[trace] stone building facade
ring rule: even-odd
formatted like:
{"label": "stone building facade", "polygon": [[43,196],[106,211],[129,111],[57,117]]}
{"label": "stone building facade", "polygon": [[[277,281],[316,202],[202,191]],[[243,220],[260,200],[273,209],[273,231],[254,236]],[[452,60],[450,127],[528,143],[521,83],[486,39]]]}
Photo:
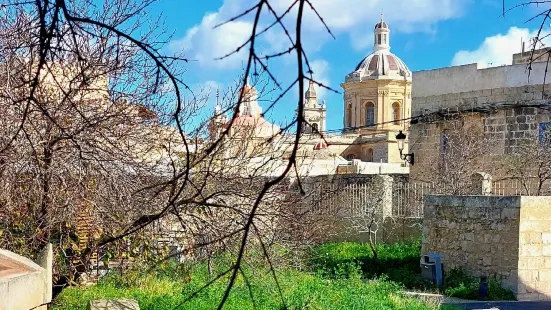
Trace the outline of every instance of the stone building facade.
{"label": "stone building facade", "polygon": [[354,70],[345,77],[345,81],[342,85],[344,92],[344,114],[343,127],[346,132],[353,132],[358,135],[357,144],[346,149],[343,155],[350,159],[358,159],[368,162],[402,163],[396,143],[395,136],[399,130],[407,131],[407,120],[411,114],[412,73],[403,61],[398,57],[390,52],[390,29],[387,23],[382,19],[374,27],[374,43],[373,52],[360,61]]}
{"label": "stone building facade", "polygon": [[[326,130],[326,104],[318,100],[315,82],[310,82],[305,95],[303,114],[305,121],[299,144],[299,156],[314,158],[322,151],[354,165],[354,160],[381,165],[386,165],[385,169],[407,174],[409,168],[403,169],[405,165],[400,156],[395,136],[400,130],[407,131],[411,108],[412,74],[404,62],[390,51],[390,28],[382,18],[374,27],[373,34],[375,39],[372,53],[362,59],[352,72],[346,76],[342,86],[344,90],[344,105],[345,115],[343,132],[329,134]],[[279,127],[266,121],[263,117],[261,108],[256,100],[257,92],[253,87],[247,85],[246,94],[250,93],[243,101],[242,107],[228,135],[230,139],[242,141],[235,144],[257,146],[267,140],[273,141],[274,152],[282,151],[284,159],[294,145],[294,135],[279,134]],[[229,117],[220,114],[222,109],[218,107],[209,128],[213,138],[217,138],[222,129],[227,127]],[[366,169],[353,169],[373,172],[377,167],[370,167]],[[249,157],[259,155],[249,150],[247,153]],[[407,140],[403,151],[407,153]]]}
{"label": "stone building facade", "polygon": [[516,295],[518,300],[551,300],[551,197],[497,196],[427,196],[425,200],[425,211],[423,221],[423,230],[422,255],[433,252],[441,254],[445,272],[455,268],[461,268],[474,276],[483,276],[499,279],[504,287],[512,290]]}
{"label": "stone building facade", "polygon": [[460,135],[478,135],[485,142],[485,149],[472,168],[473,172],[489,172],[499,178],[508,177],[502,167],[504,156],[515,154],[521,145],[538,137],[551,123],[551,101],[549,97],[551,90],[551,84],[544,84],[545,63],[534,63],[529,76],[523,64],[483,69],[478,69],[476,64],[416,72],[412,75],[414,79],[413,100],[413,118],[410,129],[411,151],[415,153],[416,164],[410,170],[411,178],[430,181],[431,176],[427,175],[428,167],[434,167],[436,159],[446,153],[446,148],[450,146],[447,138],[450,133],[464,128]]}

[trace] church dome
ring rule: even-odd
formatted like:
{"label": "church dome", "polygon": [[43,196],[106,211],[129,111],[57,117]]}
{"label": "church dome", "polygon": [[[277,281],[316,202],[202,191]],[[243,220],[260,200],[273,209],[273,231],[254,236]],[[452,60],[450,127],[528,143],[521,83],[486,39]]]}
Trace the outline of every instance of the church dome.
{"label": "church dome", "polygon": [[383,49],[372,53],[360,61],[353,72],[346,76],[346,81],[360,81],[370,79],[396,79],[398,78],[410,80],[412,75],[411,71],[401,59],[387,50]]}
{"label": "church dome", "polygon": [[388,25],[383,21],[381,20],[380,22],[375,25],[375,29],[379,29],[383,28],[385,29],[389,29]]}
{"label": "church dome", "polygon": [[400,79],[411,80],[412,76],[412,73],[403,61],[398,57],[390,52],[390,29],[387,23],[382,19],[374,26],[374,52],[361,60],[355,68],[353,72],[349,73],[345,78],[345,82],[354,81],[359,81],[377,79]]}

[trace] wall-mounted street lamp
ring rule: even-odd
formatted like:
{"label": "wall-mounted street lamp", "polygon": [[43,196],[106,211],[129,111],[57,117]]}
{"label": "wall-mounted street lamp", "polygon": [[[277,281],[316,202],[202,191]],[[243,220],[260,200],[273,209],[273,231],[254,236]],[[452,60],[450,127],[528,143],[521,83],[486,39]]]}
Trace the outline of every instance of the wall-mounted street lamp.
{"label": "wall-mounted street lamp", "polygon": [[407,161],[410,165],[414,165],[414,154],[412,153],[407,154],[403,154],[404,147],[404,143],[406,138],[406,135],[400,130],[398,134],[396,135],[396,139],[397,141],[401,159]]}

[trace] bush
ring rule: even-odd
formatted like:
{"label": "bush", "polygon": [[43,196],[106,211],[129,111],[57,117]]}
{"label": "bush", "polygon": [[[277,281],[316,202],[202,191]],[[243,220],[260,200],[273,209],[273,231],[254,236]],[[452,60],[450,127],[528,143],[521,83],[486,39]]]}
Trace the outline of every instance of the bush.
{"label": "bush", "polygon": [[[377,244],[376,249],[379,258],[375,260],[369,244],[355,243],[348,242],[323,244],[315,248],[311,255],[311,262],[312,268],[317,269],[320,274],[327,278],[346,278],[350,269],[361,268],[363,277],[371,279],[382,277],[411,289],[428,290],[438,290],[433,284],[422,279],[419,266],[421,254],[420,241],[410,241],[412,242],[389,244]],[[479,299],[479,279],[467,275],[463,270],[455,269],[446,273],[443,294],[450,296],[468,299]],[[515,300],[513,291],[502,288],[499,282],[495,279],[489,279],[489,300]]]}
{"label": "bush", "polygon": [[314,270],[317,270],[327,277],[342,277],[342,266],[347,265],[354,265],[360,267],[365,278],[374,278],[386,275],[390,280],[403,285],[408,288],[427,288],[432,286],[421,279],[419,263],[420,259],[420,240],[410,241],[410,242],[390,244],[377,244],[376,247],[378,258],[374,259],[372,251],[369,244],[355,243],[349,242],[324,244],[317,247],[311,252],[311,265]]}
{"label": "bush", "polygon": [[[461,269],[452,269],[445,275],[445,294],[448,296],[474,300],[480,300],[479,291],[480,281],[478,278],[467,275],[465,271]],[[488,282],[489,289],[488,292],[488,297],[484,300],[516,300],[514,293],[510,290],[503,288],[497,279],[491,277]]]}

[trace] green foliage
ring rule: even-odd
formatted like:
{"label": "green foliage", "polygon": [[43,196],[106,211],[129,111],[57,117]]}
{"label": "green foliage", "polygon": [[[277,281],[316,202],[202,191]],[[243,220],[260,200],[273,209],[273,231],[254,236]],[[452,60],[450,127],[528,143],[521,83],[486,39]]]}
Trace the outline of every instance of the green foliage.
{"label": "green foliage", "polygon": [[[368,279],[384,277],[409,289],[424,290],[438,290],[433,284],[425,281],[421,278],[419,263],[421,255],[419,240],[410,242],[390,244],[377,244],[376,249],[379,258],[374,260],[372,250],[368,244],[346,242],[342,243],[330,243],[321,245],[315,248],[311,255],[311,265],[321,275],[327,278],[345,278],[349,277],[350,270],[361,269],[363,277]],[[449,296],[470,299],[479,299],[479,278],[467,276],[463,270],[454,269],[446,273],[444,293]],[[495,279],[489,279],[489,295],[488,300],[515,300],[514,293],[501,287],[500,283]]]}
{"label": "green foliage", "polygon": [[[478,278],[467,275],[463,269],[452,269],[445,275],[445,294],[449,296],[467,299],[476,300],[480,299],[479,294],[480,279]],[[514,293],[511,291],[502,287],[498,280],[491,278],[488,282],[489,287],[487,300],[516,300]]]}
{"label": "green foliage", "polygon": [[377,244],[376,247],[378,258],[374,259],[372,251],[368,243],[354,243],[350,242],[336,243],[329,243],[316,247],[311,254],[311,264],[314,269],[318,270],[327,277],[342,277],[343,266],[358,266],[362,270],[364,277],[369,278],[378,277],[385,274],[390,280],[401,284],[409,288],[423,288],[432,286],[421,279],[419,266],[420,252],[420,240],[410,241],[410,242],[390,244]]}
{"label": "green foliage", "polygon": [[[107,277],[97,285],[83,288],[76,287],[65,289],[54,302],[53,310],[85,309],[89,300],[104,298],[135,298],[142,309],[216,309],[227,284],[228,276],[224,277],[202,291],[193,299],[182,305],[181,304],[186,298],[205,285],[213,277],[208,275],[206,267],[204,263],[193,266],[187,266],[172,263],[151,270],[139,268],[123,277],[113,274]],[[360,279],[358,269],[347,269],[349,277],[345,279],[328,279],[312,274],[289,269],[277,269],[277,275],[287,309],[407,309],[417,310],[437,309],[437,306],[425,304],[421,301],[403,296],[398,285],[383,279],[365,282]],[[284,309],[276,284],[267,269],[246,267],[244,272],[251,287],[250,291],[243,275],[238,276],[237,281],[224,309],[263,309]],[[219,263],[217,272],[223,270],[223,264]]]}

